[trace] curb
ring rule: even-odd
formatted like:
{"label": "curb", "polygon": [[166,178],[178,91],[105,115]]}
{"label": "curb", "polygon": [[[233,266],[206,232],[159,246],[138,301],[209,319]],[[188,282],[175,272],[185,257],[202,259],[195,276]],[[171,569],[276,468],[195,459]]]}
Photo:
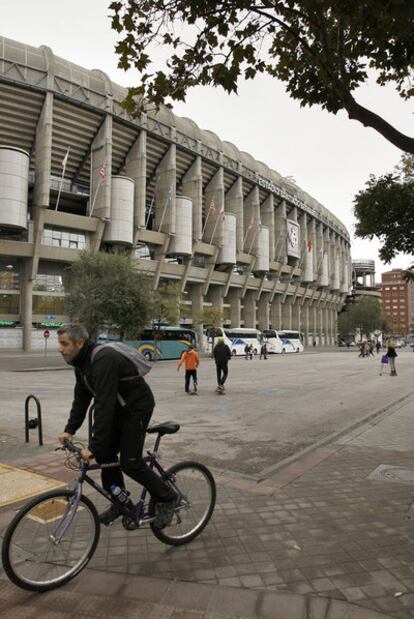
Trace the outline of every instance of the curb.
{"label": "curb", "polygon": [[387,412],[392,415],[392,409],[399,404],[402,403],[410,397],[414,395],[414,390],[410,390],[406,394],[382,408],[367,414],[366,416],[338,431],[330,434],[324,438],[289,456],[283,460],[262,470],[255,479],[259,483],[266,481],[268,477],[282,469],[299,460],[313,451],[335,441],[342,436],[350,433],[359,427]]}

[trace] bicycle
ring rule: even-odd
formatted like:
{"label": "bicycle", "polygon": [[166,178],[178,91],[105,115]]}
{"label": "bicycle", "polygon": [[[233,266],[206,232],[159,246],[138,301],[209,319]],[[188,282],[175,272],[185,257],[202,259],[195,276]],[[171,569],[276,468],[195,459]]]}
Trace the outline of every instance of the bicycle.
{"label": "bicycle", "polygon": [[216,497],[215,481],[210,471],[202,464],[191,461],[181,462],[166,470],[161,466],[157,455],[162,436],[176,433],[180,426],[173,422],[165,422],[147,429],[148,434],[157,434],[153,451],[148,451],[144,459],[151,468],[155,468],[164,480],[178,496],[176,508],[171,525],[164,529],[154,527],[155,507],[153,499],[147,497],[147,491],[144,487],[137,503],[126,505],[116,501],[115,497],[91,478],[88,472],[110,467],[120,466],[118,462],[100,465],[81,460],[80,447],[67,440],[60,449],[66,452],[66,465],[81,472],[73,489],[57,489],[36,497],[23,506],[10,523],[3,538],[2,561],[5,572],[12,582],[23,589],[40,592],[51,590],[66,584],[83,570],[94,555],[100,536],[100,524],[96,507],[89,497],[83,494],[83,483],[87,483],[121,510],[123,527],[132,531],[148,523],[153,533],[162,543],[178,546],[189,542],[199,535],[207,525],[213,513]]}

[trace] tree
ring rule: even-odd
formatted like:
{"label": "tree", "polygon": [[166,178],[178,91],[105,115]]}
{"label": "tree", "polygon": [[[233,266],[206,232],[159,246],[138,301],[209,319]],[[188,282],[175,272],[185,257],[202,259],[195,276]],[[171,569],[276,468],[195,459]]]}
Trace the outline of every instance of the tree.
{"label": "tree", "polygon": [[[413,0],[366,0],[359,2],[352,0],[220,0],[216,2],[201,0],[114,0],[110,5],[113,28],[122,36],[115,47],[119,58],[118,66],[126,70],[134,66],[141,75],[141,85],[129,90],[125,105],[132,113],[143,99],[158,106],[176,100],[185,100],[188,89],[198,85],[218,86],[229,92],[236,92],[241,79],[254,79],[258,74],[265,73],[286,83],[287,92],[303,106],[319,105],[333,114],[344,108],[350,118],[374,129],[394,145],[406,152],[414,153],[414,138],[404,135],[377,114],[357,102],[353,94],[357,88],[367,82],[369,75],[374,75],[378,84],[393,83],[401,98],[408,99],[414,96],[412,83],[414,60],[414,39],[412,33],[414,6]],[[152,69],[155,46],[163,46],[162,52],[166,59],[163,70]]]}
{"label": "tree", "polygon": [[382,244],[379,254],[382,260],[388,264],[399,252],[410,254],[414,254],[414,156],[408,155],[402,157],[400,164],[395,168],[394,172],[378,177],[371,175],[366,184],[366,188],[357,193],[354,199],[354,212],[357,220],[355,231],[356,237],[372,239],[376,236]]}
{"label": "tree", "polygon": [[161,284],[153,294],[152,312],[153,312],[154,321],[159,326],[165,323],[176,325],[179,323],[183,307],[183,302],[180,284],[170,281]]}
{"label": "tree", "polygon": [[80,259],[69,267],[69,292],[66,298],[68,310],[71,317],[77,319],[85,325],[91,336],[96,336],[100,329],[114,325],[118,327],[121,341],[125,337],[136,337],[142,327],[150,321],[152,308],[152,295],[149,278],[135,270],[129,256],[124,255],[101,253],[94,253],[85,251],[80,254]]}
{"label": "tree", "polygon": [[338,318],[338,328],[339,334],[342,339],[346,340],[350,337],[354,337],[357,331],[362,335],[369,337],[369,334],[377,330],[384,332],[388,330],[388,320],[379,301],[374,298],[364,297],[360,297],[356,302],[351,305],[340,314]]}
{"label": "tree", "polygon": [[205,307],[196,314],[195,319],[195,323],[209,327],[216,328],[222,326],[223,321],[224,317],[224,313],[222,309],[213,307]]}

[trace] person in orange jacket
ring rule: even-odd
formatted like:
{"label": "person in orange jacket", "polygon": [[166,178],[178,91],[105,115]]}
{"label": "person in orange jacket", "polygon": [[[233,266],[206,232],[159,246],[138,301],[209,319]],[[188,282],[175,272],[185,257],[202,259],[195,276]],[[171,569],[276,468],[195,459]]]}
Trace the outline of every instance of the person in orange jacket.
{"label": "person in orange jacket", "polygon": [[198,353],[194,350],[193,346],[189,346],[187,350],[183,352],[180,360],[177,366],[177,370],[178,372],[183,362],[185,366],[185,391],[188,395],[191,393],[189,388],[191,376],[193,379],[193,386],[194,390],[193,393],[196,394],[197,392],[197,369],[199,365],[200,361]]}

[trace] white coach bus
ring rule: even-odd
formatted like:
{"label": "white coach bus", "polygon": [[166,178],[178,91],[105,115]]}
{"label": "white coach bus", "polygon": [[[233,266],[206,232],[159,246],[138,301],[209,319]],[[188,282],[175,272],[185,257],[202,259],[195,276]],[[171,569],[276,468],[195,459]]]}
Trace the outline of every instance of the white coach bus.
{"label": "white coach bus", "polygon": [[233,356],[245,354],[245,346],[248,344],[252,346],[253,354],[257,354],[260,353],[262,338],[262,332],[259,330],[251,328],[235,328],[233,329],[225,329],[225,335],[230,341],[229,346]]}
{"label": "white coach bus", "polygon": [[263,335],[267,344],[267,349],[269,353],[298,353],[303,352],[304,348],[302,343],[301,334],[299,331],[289,330],[282,331],[269,329],[263,331]]}

